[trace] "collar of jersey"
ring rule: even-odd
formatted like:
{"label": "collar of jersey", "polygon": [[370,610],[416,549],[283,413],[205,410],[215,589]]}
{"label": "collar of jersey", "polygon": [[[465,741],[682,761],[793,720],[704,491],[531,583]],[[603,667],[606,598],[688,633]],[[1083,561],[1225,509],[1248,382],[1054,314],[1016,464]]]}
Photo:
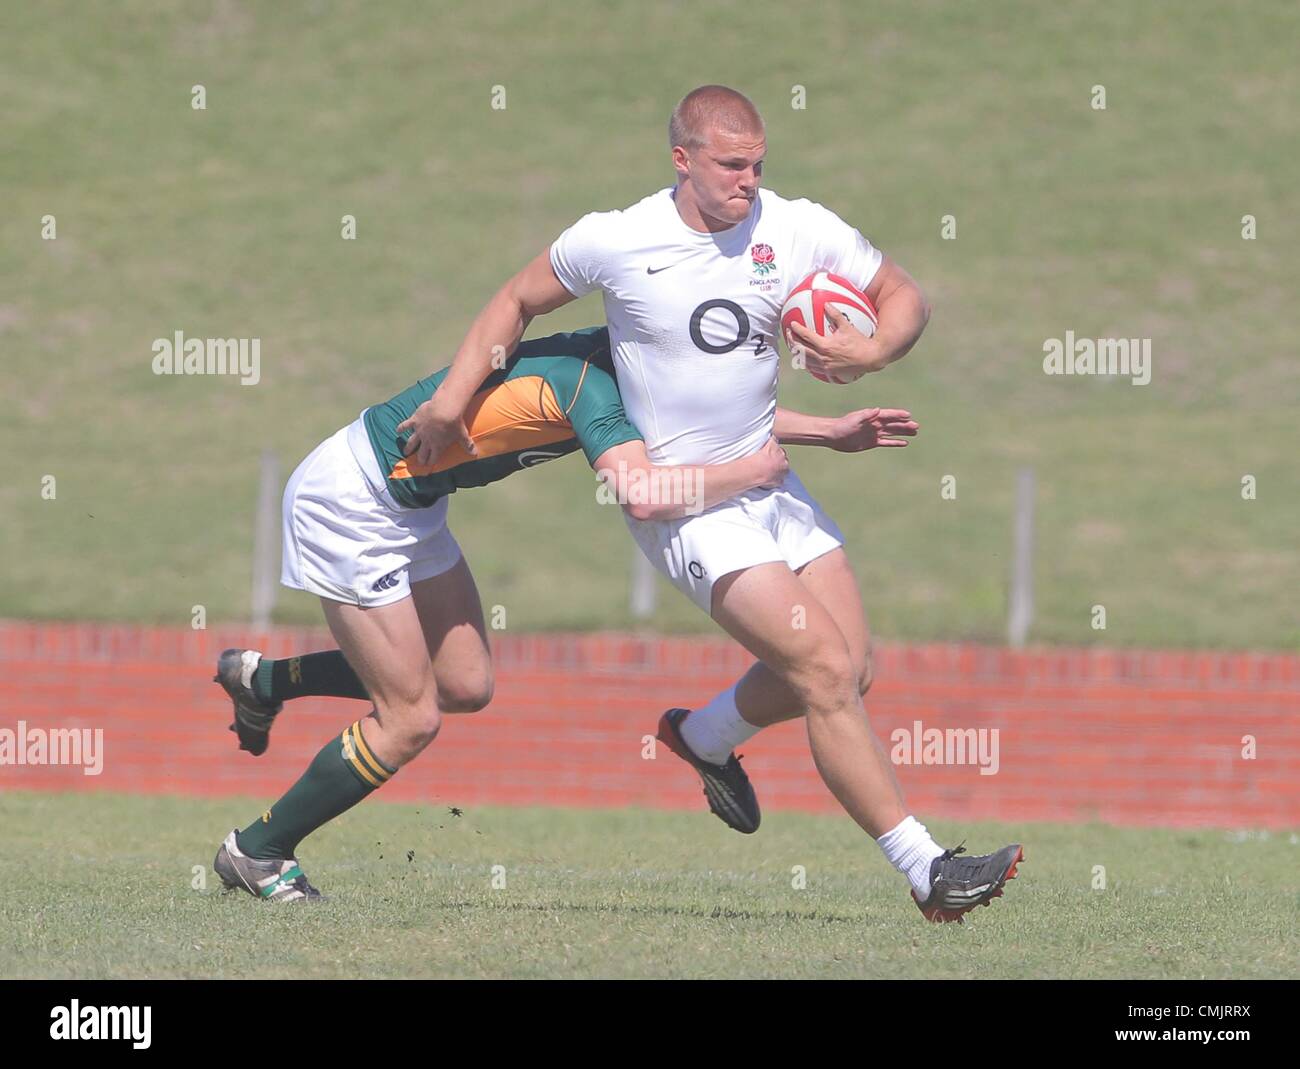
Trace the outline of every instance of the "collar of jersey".
{"label": "collar of jersey", "polygon": [[669,209],[684,233],[702,241],[708,241],[718,245],[725,245],[739,233],[753,225],[755,212],[760,210],[761,188],[749,215],[745,219],[731,227],[721,231],[707,232],[698,231],[687,225],[676,208],[675,199],[676,185],[666,189]]}

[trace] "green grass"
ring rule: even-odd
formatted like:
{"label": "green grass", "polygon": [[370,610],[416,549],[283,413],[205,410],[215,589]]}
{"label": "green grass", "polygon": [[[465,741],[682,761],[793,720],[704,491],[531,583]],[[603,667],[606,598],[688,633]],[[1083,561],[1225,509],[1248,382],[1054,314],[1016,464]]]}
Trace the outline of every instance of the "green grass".
{"label": "green grass", "polygon": [[[1021,840],[1028,859],[1004,896],[960,926],[926,924],[875,846],[846,819],[771,813],[755,838],[731,834],[707,813],[474,808],[455,818],[444,805],[365,805],[312,836],[299,852],[303,866],[330,901],[312,906],[273,907],[222,889],[208,866],[221,836],[259,811],[263,801],[8,793],[3,796],[7,851],[0,858],[1,977],[959,977],[1277,978],[1295,975],[1300,904],[1293,882],[1297,835],[1117,829],[1103,826],[926,823],[943,842],[962,837],[976,850]],[[1106,890],[1092,890],[1095,866],[1105,866]],[[806,889],[792,889],[792,870],[806,867]],[[505,888],[491,888],[493,866],[504,866]],[[196,889],[195,865],[207,882]]]}
{"label": "green grass", "polygon": [[[269,447],[288,471],[328,433],[450,358],[472,316],[500,283],[584,211],[624,206],[672,180],[663,137],[671,105],[694,84],[717,79],[749,91],[769,123],[768,185],[827,203],[914,272],[936,311],[923,342],[903,363],[846,390],[785,370],[782,402],[825,414],[876,402],[911,407],[923,436],[901,455],[797,455],[803,478],[847,531],[875,630],[890,638],[1002,639],[1015,469],[1032,463],[1040,479],[1036,641],[1281,648],[1300,643],[1296,405],[1300,402],[1294,294],[1300,289],[1296,40],[1300,10],[1284,0],[1252,4],[1248,19],[1227,4],[827,3],[807,18],[772,0],[702,6],[685,34],[680,7],[626,2],[553,4],[172,3],[12,4],[0,42],[0,347],[1,555],[47,581],[0,585],[0,615],[188,622],[195,603],[215,622],[247,617],[256,456]],[[597,507],[592,477],[575,458],[455,499],[451,518],[489,605],[505,605],[512,630],[627,626],[627,571],[633,548],[617,515]],[[1155,370],[1149,387],[1042,375],[1042,342],[1072,329],[1080,337],[1151,337]],[[151,341],[177,331],[262,339],[261,384],[152,375]],[[686,600],[664,586],[651,627],[674,631],[714,629]],[[601,321],[594,296],[535,324],[532,334]],[[319,620],[314,598],[283,593],[278,617],[287,622]],[[359,240],[339,240],[343,214],[357,216]],[[58,240],[39,240],[44,214],[57,216]],[[190,87],[206,86],[207,111],[190,110]],[[1240,499],[1242,475],[1258,478],[1258,500]],[[958,500],[940,500],[943,475],[957,476]],[[1108,630],[1091,630],[1092,605],[1107,606]],[[1244,214],[1257,217],[1258,240],[1241,240]],[[1107,110],[1089,107],[1093,85],[1107,87]],[[791,109],[791,86],[807,88],[807,110]],[[507,87],[507,110],[488,107],[496,84]],[[940,239],[945,214],[957,217],[957,240]],[[58,477],[55,501],[39,495],[46,474]]]}

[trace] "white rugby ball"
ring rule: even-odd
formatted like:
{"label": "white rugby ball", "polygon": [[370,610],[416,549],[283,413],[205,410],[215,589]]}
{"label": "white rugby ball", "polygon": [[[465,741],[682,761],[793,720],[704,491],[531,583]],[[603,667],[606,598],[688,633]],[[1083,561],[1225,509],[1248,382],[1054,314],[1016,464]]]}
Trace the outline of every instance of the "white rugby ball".
{"label": "white rugby ball", "polygon": [[[871,336],[875,332],[878,316],[874,305],[865,294],[844,277],[825,271],[819,271],[810,275],[791,291],[781,310],[781,329],[788,348],[795,354],[799,343],[789,332],[790,323],[797,322],[823,337],[835,331],[835,323],[825,315],[825,308],[832,303],[848,320],[850,324],[864,335]],[[822,381],[846,384],[847,380],[832,379],[807,367],[810,374]]]}

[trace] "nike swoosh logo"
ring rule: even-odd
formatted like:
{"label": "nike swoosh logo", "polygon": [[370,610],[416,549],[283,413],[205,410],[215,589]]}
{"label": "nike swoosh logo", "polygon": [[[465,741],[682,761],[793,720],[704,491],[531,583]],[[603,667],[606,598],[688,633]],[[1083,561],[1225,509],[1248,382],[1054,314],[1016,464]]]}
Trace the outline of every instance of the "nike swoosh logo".
{"label": "nike swoosh logo", "polygon": [[689,252],[678,260],[666,265],[658,267],[647,266],[646,271],[647,275],[653,275],[677,266],[699,255],[702,250],[689,251]]}

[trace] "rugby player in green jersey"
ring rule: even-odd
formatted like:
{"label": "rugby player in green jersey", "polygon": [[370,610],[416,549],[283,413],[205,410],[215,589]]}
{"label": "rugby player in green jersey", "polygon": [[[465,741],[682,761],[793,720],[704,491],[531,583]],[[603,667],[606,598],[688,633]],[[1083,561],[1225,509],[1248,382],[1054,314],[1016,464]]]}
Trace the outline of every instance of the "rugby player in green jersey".
{"label": "rugby player in green jersey", "polygon": [[[339,649],[272,660],[251,649],[223,651],[214,678],[232,699],[240,748],[259,756],[267,748],[271,723],[286,700],[311,695],[357,698],[373,704],[372,711],[327,742],[295,785],[248,827],[229,833],[213,864],[225,884],[273,902],[319,898],[294,857],[299,841],[373,792],[436,738],[442,714],[480,710],[492,699],[493,671],[479,597],[470,570],[446,524],[448,499],[456,490],[487,485],[520,470],[581,449],[603,482],[602,491],[638,519],[670,519],[701,512],[742,492],[781,484],[789,465],[780,443],[821,445],[847,452],[904,444],[918,429],[907,411],[866,409],[828,420],[778,408],[773,439],[752,455],[722,465],[673,467],[650,465],[642,436],[628,420],[613,375],[607,330],[603,326],[522,342],[504,365],[485,379],[465,411],[465,435],[429,465],[406,453],[407,435],[399,428],[437,390],[451,369],[443,369],[362,414],[317,447],[291,476],[283,498],[282,584],[318,594]],[[642,492],[646,486],[675,488],[672,494]]]}

